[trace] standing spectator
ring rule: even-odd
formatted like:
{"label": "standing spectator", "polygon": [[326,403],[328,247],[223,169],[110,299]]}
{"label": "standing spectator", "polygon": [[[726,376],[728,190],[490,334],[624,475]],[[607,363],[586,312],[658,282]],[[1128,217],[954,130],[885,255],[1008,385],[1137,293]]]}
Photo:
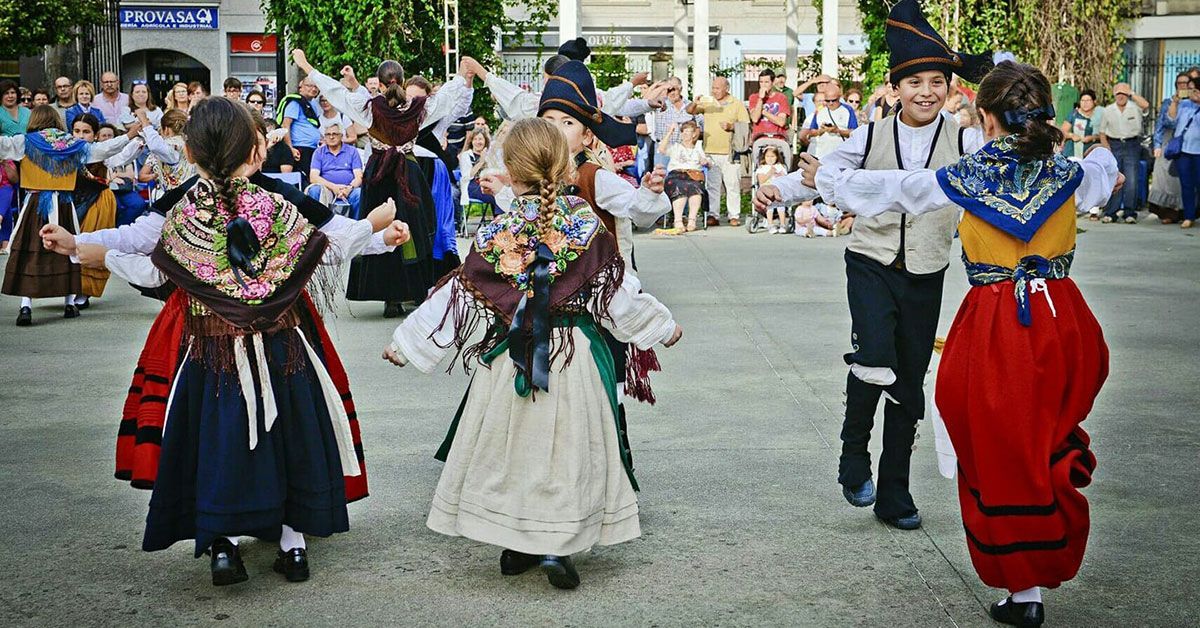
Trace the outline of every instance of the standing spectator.
{"label": "standing spectator", "polygon": [[731,141],[735,122],[750,122],[750,116],[743,102],[729,93],[729,82],[727,78],[719,76],[712,80],[711,97],[701,97],[689,107],[689,112],[704,115],[705,123],[703,138],[703,147],[712,165],[708,170],[706,184],[711,220],[715,221],[719,211],[722,187],[724,187],[727,213],[730,224],[734,226],[740,225],[741,203],[741,187],[740,164],[732,162]]}
{"label": "standing spectator", "polygon": [[1102,117],[1102,111],[1096,108],[1097,103],[1095,92],[1089,89],[1085,89],[1080,94],[1079,102],[1075,110],[1071,112],[1063,123],[1062,130],[1066,139],[1064,146],[1064,154],[1068,157],[1082,158],[1088,149],[1100,142],[1099,130]]}
{"label": "standing spectator", "polygon": [[1191,229],[1198,215],[1198,194],[1200,194],[1200,78],[1192,78],[1187,100],[1173,100],[1168,109],[1167,124],[1169,128],[1173,128],[1182,139],[1182,152],[1176,160],[1181,187],[1183,211],[1183,219],[1180,224],[1181,228]]}
{"label": "standing spectator", "polygon": [[[654,141],[661,143],[674,144],[680,141],[677,133],[673,140],[667,132],[672,127],[681,128],[684,123],[690,121],[698,123],[699,117],[688,112],[690,104],[683,96],[681,81],[676,77],[671,77],[668,81],[667,93],[668,99],[665,109],[654,114],[655,128]],[[655,158],[655,165],[667,168],[670,157],[664,146],[663,150],[658,151]]]}
{"label": "standing spectator", "polygon": [[1148,200],[1151,212],[1158,216],[1162,224],[1171,224],[1179,220],[1182,201],[1181,181],[1177,173],[1178,165],[1171,160],[1163,159],[1163,149],[1174,137],[1176,129],[1168,126],[1168,114],[1170,106],[1189,98],[1192,78],[1184,71],[1178,74],[1175,80],[1175,89],[1171,96],[1162,102],[1153,137],[1153,147],[1155,160]]}
{"label": "standing spectator", "polygon": [[33,106],[46,105],[50,104],[50,96],[48,91],[42,87],[37,89],[33,90],[31,104]]}
{"label": "standing spectator", "polygon": [[190,112],[191,104],[189,93],[188,85],[184,83],[180,82],[174,84],[168,94],[165,109],[168,111],[179,109],[186,114]]}
{"label": "standing spectator", "polygon": [[66,111],[66,117],[67,127],[73,129],[73,123],[76,117],[85,114],[90,114],[96,117],[101,124],[106,121],[101,111],[97,108],[93,106],[93,99],[95,95],[95,89],[92,83],[86,80],[80,80],[74,85],[73,92],[76,104]]}
{"label": "standing spectator", "polygon": [[193,81],[187,85],[188,100],[190,107],[194,107],[201,99],[207,98],[209,94],[208,89],[205,85],[198,81]]}
{"label": "standing spectator", "polygon": [[58,113],[65,129],[66,126],[66,111],[76,104],[74,99],[73,84],[70,78],[65,76],[60,76],[54,80],[54,89],[55,97],[52,104]]}
{"label": "standing spectator", "polygon": [[468,132],[463,149],[459,154],[460,190],[459,203],[463,210],[464,218],[470,214],[472,209],[479,208],[482,215],[490,217],[504,213],[497,204],[494,196],[484,191],[479,184],[480,177],[496,174],[502,171],[502,164],[494,164],[490,163],[492,141],[486,127]]}
{"label": "standing spectator", "polygon": [[890,81],[890,73],[885,76],[884,84],[877,90],[872,107],[871,120],[880,120],[885,118],[898,112],[900,105],[899,95],[895,87]]}
{"label": "standing spectator", "polygon": [[782,94],[786,97],[789,108],[794,111],[795,109],[795,99],[793,90],[787,87],[786,82],[786,75],[782,73],[775,76],[773,84],[775,91]]}
{"label": "standing spectator", "polygon": [[18,97],[18,101],[21,106],[28,108],[32,107],[33,96],[33,92],[24,86],[20,86],[18,89],[19,93]]}
{"label": "standing spectator", "polygon": [[854,87],[846,91],[844,102],[855,113],[856,127],[869,121],[866,115],[866,109],[864,105],[864,97],[862,89],[858,87]]}
{"label": "standing spectator", "polygon": [[1115,102],[1105,108],[1100,125],[1101,143],[1112,151],[1125,178],[1125,182],[1120,194],[1114,194],[1108,204],[1102,222],[1111,223],[1118,219],[1121,212],[1126,223],[1132,224],[1137,223],[1139,179],[1139,162],[1141,155],[1143,116],[1149,105],[1148,101],[1133,92],[1129,84],[1120,82],[1113,88]]}
{"label": "standing spectator", "polygon": [[239,78],[233,77],[229,77],[224,80],[223,85],[223,96],[232,100],[239,101],[242,99],[243,85]]}
{"label": "standing spectator", "polygon": [[252,89],[246,96],[246,102],[257,117],[264,118],[264,113],[266,101],[265,93],[257,89]]}
{"label": "standing spectator", "polygon": [[809,152],[820,159],[840,146],[858,125],[857,115],[855,109],[841,101],[841,85],[836,80],[825,84],[821,92],[823,97],[824,107],[817,110],[808,128],[802,136],[809,141]]}
{"label": "standing spectator", "polygon": [[378,76],[369,76],[365,82],[365,87],[372,98],[383,93],[380,86],[380,82]]}
{"label": "standing spectator", "polygon": [[759,74],[759,91],[751,96],[749,101],[750,107],[749,116],[753,123],[752,134],[752,140],[764,136],[787,137],[788,122],[791,112],[786,97],[774,90],[775,73],[767,68]]}
{"label": "standing spectator", "polygon": [[134,80],[129,97],[130,105],[130,115],[122,122],[127,125],[133,121],[135,113],[139,110],[145,111],[147,118],[155,130],[161,128],[161,123],[164,112],[156,103],[145,80]]}
{"label": "standing spectator", "polygon": [[321,140],[320,121],[316,100],[320,92],[317,85],[307,77],[299,82],[298,93],[285,96],[280,103],[280,109],[277,115],[280,126],[288,130],[283,140],[290,150],[297,170],[307,176],[311,168],[312,156]]}
{"label": "standing spectator", "polygon": [[121,85],[118,76],[113,72],[109,71],[103,73],[101,77],[101,92],[95,98],[93,105],[103,115],[98,117],[104,122],[115,124],[120,124],[124,113],[129,107],[129,96],[120,91]]}
{"label": "standing spectator", "polygon": [[25,135],[31,111],[28,107],[21,105],[19,99],[19,90],[17,84],[10,80],[2,80],[0,84],[0,135],[7,136]]}
{"label": "standing spectator", "polygon": [[307,189],[308,196],[332,206],[338,205],[340,201],[350,207],[349,217],[359,217],[362,180],[364,167],[358,151],[352,146],[346,145],[343,141],[343,129],[338,123],[328,125],[323,131],[324,144],[314,151],[309,177],[311,183]]}

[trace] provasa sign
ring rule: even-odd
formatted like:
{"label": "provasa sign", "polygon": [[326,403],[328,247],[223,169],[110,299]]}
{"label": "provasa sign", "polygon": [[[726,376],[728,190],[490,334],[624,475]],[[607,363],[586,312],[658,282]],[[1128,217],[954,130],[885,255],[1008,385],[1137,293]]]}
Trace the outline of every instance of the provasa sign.
{"label": "provasa sign", "polygon": [[214,7],[177,7],[135,6],[137,7],[122,7],[119,12],[120,27],[126,29],[198,30],[218,30],[218,10]]}

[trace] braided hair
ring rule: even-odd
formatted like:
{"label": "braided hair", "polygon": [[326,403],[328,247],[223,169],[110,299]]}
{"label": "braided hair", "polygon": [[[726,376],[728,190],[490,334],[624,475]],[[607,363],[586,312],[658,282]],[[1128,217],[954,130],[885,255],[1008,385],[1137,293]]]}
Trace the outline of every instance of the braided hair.
{"label": "braided hair", "polygon": [[389,107],[396,108],[407,102],[407,98],[404,87],[405,81],[405,72],[403,67],[399,62],[392,60],[385,60],[379,64],[376,75],[379,80]]}
{"label": "braided hair", "polygon": [[553,219],[557,212],[556,203],[560,186],[569,183],[573,176],[573,163],[565,137],[555,125],[541,118],[519,120],[511,126],[503,145],[504,163],[513,182],[524,185],[537,192],[540,198],[540,209],[537,224],[539,234],[544,235],[552,229]]}
{"label": "braided hair", "polygon": [[1030,65],[1004,61],[999,64],[985,77],[980,85],[976,102],[978,108],[992,114],[1003,129],[1016,136],[1015,149],[1020,157],[1031,160],[1042,160],[1051,157],[1064,138],[1062,131],[1053,124],[1053,104],[1050,82],[1041,71]]}

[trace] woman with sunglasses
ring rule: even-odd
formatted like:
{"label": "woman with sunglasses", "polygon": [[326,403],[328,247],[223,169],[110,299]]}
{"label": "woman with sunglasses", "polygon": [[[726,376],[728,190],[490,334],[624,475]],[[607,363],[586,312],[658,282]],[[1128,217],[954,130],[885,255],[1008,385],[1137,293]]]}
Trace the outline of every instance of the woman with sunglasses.
{"label": "woman with sunglasses", "polygon": [[852,87],[846,93],[844,100],[853,110],[859,125],[868,123],[869,120],[866,114],[866,110],[863,106],[863,93],[861,89],[857,87]]}
{"label": "woman with sunglasses", "polygon": [[247,103],[251,109],[257,116],[265,118],[264,110],[266,102],[266,97],[262,91],[255,89],[247,94],[245,98]]}
{"label": "woman with sunglasses", "polygon": [[30,108],[20,102],[20,93],[18,85],[10,80],[0,81],[0,135],[7,136],[23,135],[26,131],[30,115]]}

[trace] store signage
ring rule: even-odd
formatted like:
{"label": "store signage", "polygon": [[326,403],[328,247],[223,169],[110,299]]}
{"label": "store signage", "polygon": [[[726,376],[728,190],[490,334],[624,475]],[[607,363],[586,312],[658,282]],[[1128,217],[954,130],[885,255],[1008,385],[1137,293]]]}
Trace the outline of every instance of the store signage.
{"label": "store signage", "polygon": [[216,7],[195,7],[133,6],[119,9],[119,26],[124,29],[167,30],[218,30],[218,11]]}
{"label": "store signage", "polygon": [[[653,29],[644,31],[612,32],[584,32],[582,35],[593,50],[600,47],[606,47],[632,49],[671,50],[675,41],[671,30]],[[503,39],[504,48],[540,48],[534,35],[527,35],[522,41],[511,34],[506,33]],[[548,33],[542,36],[541,48],[557,48],[559,44],[558,34]],[[710,31],[709,42],[710,49],[719,48],[719,31]],[[690,46],[692,38],[690,31],[687,39]]]}
{"label": "store signage", "polygon": [[234,54],[275,54],[277,51],[277,41],[275,35],[267,35],[235,34],[230,36],[230,52]]}

